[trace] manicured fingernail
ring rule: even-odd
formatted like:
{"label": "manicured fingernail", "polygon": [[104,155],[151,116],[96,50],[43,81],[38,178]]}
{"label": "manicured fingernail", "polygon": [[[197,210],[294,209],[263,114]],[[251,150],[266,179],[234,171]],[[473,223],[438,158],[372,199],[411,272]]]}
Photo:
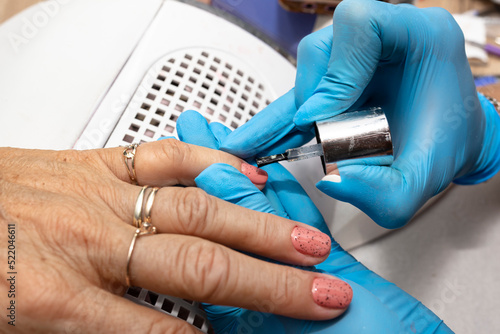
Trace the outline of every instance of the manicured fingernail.
{"label": "manicured fingernail", "polygon": [[346,308],[350,303],[352,299],[353,293],[352,288],[345,282],[341,280],[337,279],[320,278],[316,278],[313,282],[312,293],[314,301],[319,305],[327,308],[340,309]]}
{"label": "manicured fingernail", "polygon": [[321,232],[308,229],[300,226],[296,226],[293,230],[291,236],[292,243],[296,250],[303,254],[308,255],[315,257],[322,257],[327,255],[330,251],[331,245],[331,241],[329,237],[325,234]]}
{"label": "manicured fingernail", "polygon": [[247,176],[251,181],[253,183],[257,185],[262,185],[266,183],[268,178],[268,176],[267,172],[263,170],[244,162],[243,162],[241,166],[241,170],[243,174]]}
{"label": "manicured fingernail", "polygon": [[323,177],[322,181],[327,181],[331,182],[340,183],[341,182],[341,178],[338,169],[335,169],[331,171],[324,177]]}

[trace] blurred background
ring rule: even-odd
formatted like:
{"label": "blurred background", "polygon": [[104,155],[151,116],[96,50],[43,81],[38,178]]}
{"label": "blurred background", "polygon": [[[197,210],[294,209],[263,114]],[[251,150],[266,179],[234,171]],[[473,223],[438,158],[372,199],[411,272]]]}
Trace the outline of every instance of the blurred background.
{"label": "blurred background", "polygon": [[[301,38],[311,32],[329,24],[331,20],[331,14],[339,0],[197,0],[202,3],[210,4],[239,18],[261,31],[289,53],[292,57],[296,57],[296,47]],[[467,52],[475,76],[500,76],[500,0],[383,0],[390,2],[408,2],[420,7],[442,7],[457,15],[457,20],[466,34],[466,39],[470,41],[467,46]],[[43,0],[0,0],[0,24],[24,9]],[[276,26],[276,22],[280,22],[281,26]],[[266,7],[266,11],[262,11],[262,7]]]}

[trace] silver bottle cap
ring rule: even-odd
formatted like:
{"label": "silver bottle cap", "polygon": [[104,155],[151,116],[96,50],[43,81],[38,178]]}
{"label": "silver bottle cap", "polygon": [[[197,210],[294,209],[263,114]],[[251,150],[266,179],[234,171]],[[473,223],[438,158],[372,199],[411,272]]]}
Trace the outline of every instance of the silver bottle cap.
{"label": "silver bottle cap", "polygon": [[332,166],[332,165],[340,161],[362,158],[381,156],[391,156],[393,153],[393,146],[388,122],[386,117],[381,108],[371,108],[364,110],[346,112],[327,120],[316,122],[316,134],[317,142],[321,144],[323,149],[322,163],[326,174]]}

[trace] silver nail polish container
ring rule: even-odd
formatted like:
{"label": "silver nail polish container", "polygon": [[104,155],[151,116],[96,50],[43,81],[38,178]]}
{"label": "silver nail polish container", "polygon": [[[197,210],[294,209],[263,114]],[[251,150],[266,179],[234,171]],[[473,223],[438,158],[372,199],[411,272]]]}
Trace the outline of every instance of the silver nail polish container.
{"label": "silver nail polish container", "polygon": [[323,152],[322,161],[325,173],[334,168],[334,164],[340,161],[371,157],[384,156],[391,156],[393,153],[393,148],[390,130],[385,114],[381,108],[371,108],[364,110],[346,112],[327,120],[316,122],[316,134],[317,142],[322,145]]}

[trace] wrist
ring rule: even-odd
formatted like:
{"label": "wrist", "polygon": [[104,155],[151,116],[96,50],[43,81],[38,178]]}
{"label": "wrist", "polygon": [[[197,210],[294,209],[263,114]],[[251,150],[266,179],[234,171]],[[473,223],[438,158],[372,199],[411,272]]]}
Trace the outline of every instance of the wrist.
{"label": "wrist", "polygon": [[[487,97],[480,93],[477,94],[485,117],[484,136],[482,147],[478,148],[481,150],[474,168],[472,172],[453,181],[456,183],[464,185],[481,183],[491,178],[500,171],[500,123],[499,106],[494,97]],[[500,88],[495,95],[500,96]]]}

